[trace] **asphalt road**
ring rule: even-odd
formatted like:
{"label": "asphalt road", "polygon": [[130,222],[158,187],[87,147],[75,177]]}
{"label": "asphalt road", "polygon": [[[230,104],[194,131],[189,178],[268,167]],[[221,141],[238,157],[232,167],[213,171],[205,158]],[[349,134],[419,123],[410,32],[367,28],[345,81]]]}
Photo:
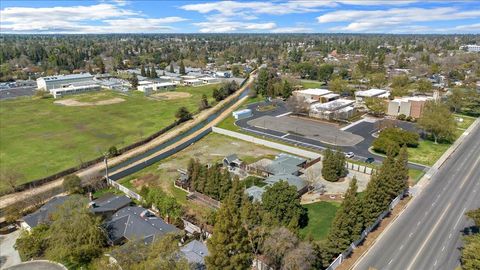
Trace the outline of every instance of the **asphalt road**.
{"label": "asphalt road", "polygon": [[20,87],[1,89],[0,92],[0,100],[14,98],[24,96],[31,96],[35,94],[36,87],[34,86],[23,86],[25,87]]}
{"label": "asphalt road", "polygon": [[476,127],[459,147],[433,176],[422,192],[418,195],[376,243],[363,259],[359,261],[354,269],[365,270],[370,267],[374,269],[403,270],[426,269],[430,270],[439,269],[455,269],[459,264],[461,241],[462,234],[471,232],[472,223],[464,216],[466,211],[480,207],[480,128]]}
{"label": "asphalt road", "polygon": [[[245,119],[238,120],[235,124],[240,127],[245,131],[266,137],[284,141],[288,143],[316,150],[323,150],[328,147],[333,148],[338,148],[344,152],[351,152],[355,153],[355,160],[364,161],[368,157],[374,157],[376,163],[380,165],[384,158],[381,156],[370,153],[369,148],[372,144],[375,138],[371,135],[377,131],[375,123],[363,121],[345,130],[346,131],[363,137],[362,141],[352,146],[336,146],[302,136],[279,131],[277,130],[267,129],[250,125],[252,119],[256,119],[265,116],[269,116],[278,117],[286,114],[290,112],[283,101],[276,101],[277,106],[275,110],[262,112],[255,109],[259,104],[255,103],[248,106],[248,108],[252,110],[253,116]],[[413,123],[399,121],[398,125],[404,129],[411,130],[416,129]],[[409,163],[409,168],[420,170],[425,170],[429,167],[421,165]],[[341,136],[342,131],[338,130],[338,136]]]}

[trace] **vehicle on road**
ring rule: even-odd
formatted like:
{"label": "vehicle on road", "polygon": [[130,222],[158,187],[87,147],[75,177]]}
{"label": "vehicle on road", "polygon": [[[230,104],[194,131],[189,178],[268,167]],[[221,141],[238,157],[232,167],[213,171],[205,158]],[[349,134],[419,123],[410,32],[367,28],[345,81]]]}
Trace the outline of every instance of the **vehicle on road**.
{"label": "vehicle on road", "polygon": [[374,162],[376,160],[372,157],[368,157],[365,161],[365,162],[370,164]]}
{"label": "vehicle on road", "polygon": [[348,158],[352,158],[356,155],[352,152],[349,152],[345,154],[345,157]]}

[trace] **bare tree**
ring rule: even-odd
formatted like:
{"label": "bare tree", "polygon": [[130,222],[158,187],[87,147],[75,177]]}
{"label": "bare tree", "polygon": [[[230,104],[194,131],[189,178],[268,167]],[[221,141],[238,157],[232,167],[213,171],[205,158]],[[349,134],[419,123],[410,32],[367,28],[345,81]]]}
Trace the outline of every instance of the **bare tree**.
{"label": "bare tree", "polygon": [[315,252],[311,244],[307,242],[300,242],[296,248],[291,250],[284,256],[283,261],[282,270],[307,270],[311,269],[315,261],[316,257]]}
{"label": "bare tree", "polygon": [[302,114],[304,115],[309,113],[310,108],[309,104],[304,97],[296,95],[292,95],[287,101],[287,107],[295,114]]}

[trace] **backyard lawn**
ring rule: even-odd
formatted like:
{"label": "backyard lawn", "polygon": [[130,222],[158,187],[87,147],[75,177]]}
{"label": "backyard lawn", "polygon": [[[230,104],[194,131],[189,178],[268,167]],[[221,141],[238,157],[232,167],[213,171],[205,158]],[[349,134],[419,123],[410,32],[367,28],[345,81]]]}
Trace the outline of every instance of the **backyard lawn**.
{"label": "backyard lawn", "polygon": [[321,88],[323,84],[322,82],[310,80],[301,80],[301,85],[302,85],[304,89],[313,88]]}
{"label": "backyard lawn", "polygon": [[315,240],[324,240],[329,232],[331,224],[335,216],[336,212],[340,206],[340,203],[332,202],[327,202],[323,201],[321,202],[315,203],[304,205],[304,206],[308,211],[308,225],[300,230],[300,235],[303,237],[311,237]]}
{"label": "backyard lawn", "polygon": [[134,92],[127,95],[109,91],[93,92],[80,95],[68,96],[59,100],[64,103],[69,101],[78,102],[96,102],[116,99],[118,103],[106,105],[74,106],[55,104],[53,98],[43,99],[32,97],[0,101],[0,160],[1,166],[0,173],[19,172],[22,176],[18,184],[50,175],[100,156],[111,146],[123,147],[148,136],[171,124],[175,119],[175,114],[179,107],[185,106],[192,112],[197,111],[199,101],[202,95],[206,94],[213,103],[212,92],[217,85],[207,85],[198,87],[178,87],[175,92],[186,92],[187,98],[167,99],[163,100],[148,98],[139,92]]}

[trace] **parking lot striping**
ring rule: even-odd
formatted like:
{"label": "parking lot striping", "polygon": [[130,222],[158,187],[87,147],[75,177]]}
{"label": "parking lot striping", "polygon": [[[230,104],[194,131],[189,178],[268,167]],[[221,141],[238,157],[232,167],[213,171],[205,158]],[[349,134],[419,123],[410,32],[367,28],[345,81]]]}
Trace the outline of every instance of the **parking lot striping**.
{"label": "parking lot striping", "polygon": [[343,131],[348,129],[358,124],[360,124],[360,123],[365,121],[365,119],[361,119],[361,120],[354,122],[344,127],[343,127],[339,129]]}
{"label": "parking lot striping", "polygon": [[286,116],[291,114],[293,112],[289,112],[275,116],[276,117],[281,117]]}
{"label": "parking lot striping", "polygon": [[284,138],[290,135],[288,132],[287,134],[286,134],[280,137],[283,138]]}

